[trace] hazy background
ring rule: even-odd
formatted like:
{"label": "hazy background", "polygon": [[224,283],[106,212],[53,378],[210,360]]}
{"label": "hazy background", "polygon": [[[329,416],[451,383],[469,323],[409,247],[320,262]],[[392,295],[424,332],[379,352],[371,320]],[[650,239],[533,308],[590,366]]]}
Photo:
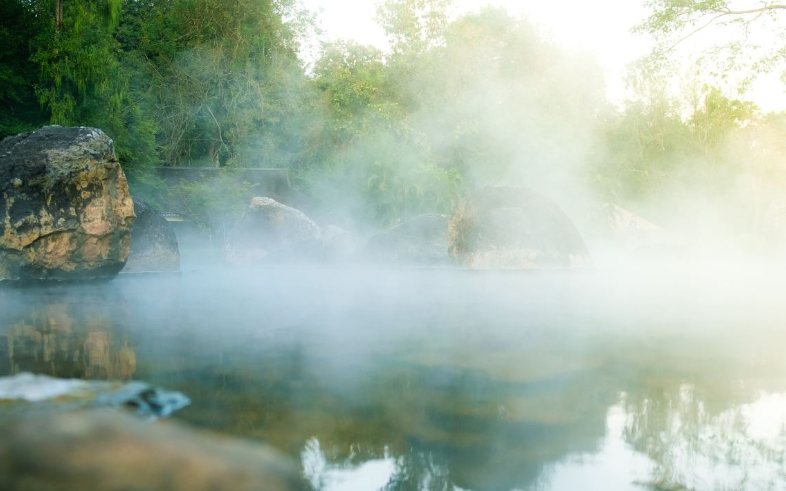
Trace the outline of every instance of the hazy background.
{"label": "hazy background", "polygon": [[[558,202],[589,240],[614,250],[670,257],[723,250],[769,257],[783,250],[786,221],[786,147],[782,52],[786,47],[786,26],[779,7],[760,12],[757,1],[688,4],[672,0],[581,2],[473,2],[442,0],[387,0],[383,2],[329,2],[286,0],[140,0],[66,3],[62,21],[55,19],[49,0],[3,2],[0,66],[0,137],[53,124],[98,126],[113,138],[134,194],[158,205],[174,196],[189,210],[189,219],[216,230],[210,216],[236,217],[256,191],[231,179],[167,188],[157,177],[155,167],[285,168],[302,199],[298,203],[322,225],[337,225],[366,236],[424,213],[452,213],[459,201],[480,187],[497,184],[528,186]],[[724,8],[743,11],[715,21]]]}

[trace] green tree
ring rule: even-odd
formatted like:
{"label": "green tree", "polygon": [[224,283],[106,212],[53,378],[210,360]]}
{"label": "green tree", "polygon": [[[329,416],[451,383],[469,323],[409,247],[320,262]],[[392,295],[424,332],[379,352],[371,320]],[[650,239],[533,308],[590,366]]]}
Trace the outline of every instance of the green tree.
{"label": "green tree", "polygon": [[47,115],[38,102],[35,91],[38,80],[39,70],[29,61],[34,51],[35,39],[48,28],[47,17],[48,11],[43,10],[43,5],[36,2],[5,1],[0,3],[0,139],[6,136],[35,129],[47,121]]}
{"label": "green tree", "polygon": [[645,3],[650,15],[634,30],[651,36],[657,42],[650,60],[655,67],[673,61],[675,49],[684,43],[705,37],[703,43],[709,45],[708,56],[713,72],[721,79],[726,78],[731,71],[740,75],[743,88],[758,74],[780,68],[784,69],[783,60],[786,53],[786,5],[767,1],[741,3],[728,0],[650,0]]}
{"label": "green tree", "polygon": [[352,43],[340,42],[325,45],[322,58],[315,65],[313,82],[321,97],[324,117],[311,136],[310,164],[302,169],[310,193],[326,205],[342,203],[347,214],[384,223],[391,223],[423,212],[448,211],[456,201],[461,187],[461,177],[456,170],[439,164],[425,136],[411,125],[407,109],[401,102],[401,96],[391,78],[391,70],[380,51]]}
{"label": "green tree", "polygon": [[[302,97],[305,76],[298,55],[300,30],[307,22],[293,1],[285,0],[234,0],[229,2],[214,0],[191,0],[187,1],[159,1],[142,15],[141,27],[137,39],[133,40],[151,73],[150,89],[155,117],[160,126],[159,140],[162,146],[164,160],[168,164],[267,166],[286,166],[296,160],[301,145],[299,139],[305,118],[300,117],[305,102]],[[284,22],[289,15],[297,18],[292,22]]]}
{"label": "green tree", "polygon": [[156,162],[155,128],[139,101],[139,93],[130,83],[137,73],[127,64],[114,36],[121,17],[122,2],[118,0],[88,1],[10,0],[0,5],[0,37],[4,48],[0,54],[0,100],[3,104],[0,116],[0,132],[4,135],[37,128],[44,124],[83,125],[100,127],[114,139],[117,153],[134,184],[142,183],[147,169]]}

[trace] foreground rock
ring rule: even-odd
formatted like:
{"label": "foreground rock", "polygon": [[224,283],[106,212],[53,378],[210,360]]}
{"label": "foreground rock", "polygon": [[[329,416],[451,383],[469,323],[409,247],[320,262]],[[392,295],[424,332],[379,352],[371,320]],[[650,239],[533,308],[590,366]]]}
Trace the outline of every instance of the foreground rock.
{"label": "foreground rock", "polygon": [[553,201],[527,188],[496,186],[485,188],[462,202],[450,221],[449,231],[450,255],[459,266],[475,269],[587,268],[591,266],[591,260],[584,241],[573,223]]}
{"label": "foreground rock", "polygon": [[366,248],[367,254],[370,259],[378,262],[405,265],[432,265],[445,264],[449,263],[447,230],[449,220],[447,215],[435,214],[424,214],[413,218],[390,230],[373,236],[369,241]]}
{"label": "foreground rock", "polygon": [[178,272],[180,268],[180,257],[177,239],[175,234],[168,222],[148,203],[138,198],[133,198],[134,208],[136,219],[131,228],[131,237],[130,254],[122,273]]}
{"label": "foreground rock", "polygon": [[112,140],[98,129],[51,126],[36,131],[6,138],[0,144],[0,193],[3,199],[0,209],[0,278],[19,280],[88,280],[114,277],[124,266],[130,250],[130,228],[134,218],[134,211],[125,176],[115,157]]}
{"label": "foreground rock", "polygon": [[101,409],[63,413],[37,412],[3,415],[0,420],[0,489],[11,491],[20,490],[64,491],[77,489],[83,491],[148,490],[187,491],[230,490],[286,491],[300,489],[296,467],[291,461],[266,446],[223,437],[190,429],[172,422],[149,423],[126,414]]}
{"label": "foreground rock", "polygon": [[300,211],[282,204],[270,198],[258,197],[253,199],[244,217],[238,221],[227,239],[226,251],[227,259],[232,264],[255,264],[272,253],[302,246],[310,250],[321,241],[321,230],[313,221]]}

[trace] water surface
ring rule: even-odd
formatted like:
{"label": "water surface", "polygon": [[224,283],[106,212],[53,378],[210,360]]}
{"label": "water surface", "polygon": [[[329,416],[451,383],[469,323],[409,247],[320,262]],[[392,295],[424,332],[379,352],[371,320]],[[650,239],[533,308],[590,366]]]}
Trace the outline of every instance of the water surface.
{"label": "water surface", "polygon": [[269,269],[250,272],[188,273],[179,278],[121,278],[107,285],[0,291],[0,376],[24,371],[88,379],[142,380],[187,394],[194,402],[175,416],[195,426],[267,442],[300,461],[305,479],[314,489],[335,490],[786,490],[786,380],[784,283],[768,270],[738,278],[723,273],[675,276],[663,273],[613,275],[568,272],[499,274],[436,270],[341,270]]}

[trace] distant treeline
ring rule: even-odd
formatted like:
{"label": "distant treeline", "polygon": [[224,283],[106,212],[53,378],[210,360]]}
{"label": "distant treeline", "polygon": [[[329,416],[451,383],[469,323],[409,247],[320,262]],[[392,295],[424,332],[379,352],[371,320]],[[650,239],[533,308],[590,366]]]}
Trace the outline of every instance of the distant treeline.
{"label": "distant treeline", "polygon": [[[756,234],[786,206],[780,195],[786,175],[786,117],[762,114],[752,103],[736,100],[697,78],[685,97],[673,97],[662,77],[640,70],[633,79],[631,99],[622,109],[608,102],[602,72],[591,56],[567,52],[541,36],[536,27],[502,9],[489,7],[472,14],[452,15],[450,0],[388,0],[379,7],[378,20],[389,37],[390,52],[342,41],[322,42],[313,15],[293,0],[5,0],[0,3],[0,137],[51,124],[97,126],[110,134],[136,193],[144,194],[158,185],[150,168],[159,165],[250,167],[282,167],[290,169],[295,185],[319,205],[382,225],[424,212],[449,211],[465,191],[490,183],[530,184],[560,199],[568,209],[609,201],[646,210],[656,219],[667,220],[671,211],[685,209],[696,195],[723,196],[724,214]],[[212,192],[215,200],[238,193]],[[208,191],[191,187],[191,194]]]}

